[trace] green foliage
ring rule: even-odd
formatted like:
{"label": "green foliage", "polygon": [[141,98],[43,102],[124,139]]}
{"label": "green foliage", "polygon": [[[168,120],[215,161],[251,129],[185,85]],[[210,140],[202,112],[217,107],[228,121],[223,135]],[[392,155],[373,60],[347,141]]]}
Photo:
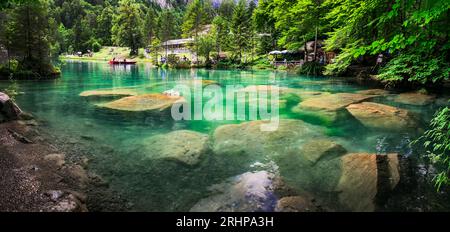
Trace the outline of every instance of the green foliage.
{"label": "green foliage", "polygon": [[167,62],[169,65],[170,66],[175,66],[177,63],[178,65],[179,59],[180,61],[179,57],[178,57],[174,54],[169,54],[167,58]]}
{"label": "green foliage", "polygon": [[[379,79],[391,85],[406,81],[422,84],[430,82],[434,83],[448,78],[448,51],[449,47],[448,40],[448,18],[450,6],[450,2],[446,0],[425,1],[387,0],[359,1],[345,0],[328,0],[323,3],[330,11],[325,17],[330,23],[331,30],[326,41],[326,48],[331,51],[338,51],[340,55],[336,56],[336,63],[326,66],[326,74],[333,75],[344,73],[349,66],[362,58],[375,57],[379,54],[384,54],[384,58],[387,62],[383,61],[386,66],[378,70]],[[365,65],[375,66],[375,62]]]}
{"label": "green foliage", "polygon": [[212,24],[213,24],[212,30],[211,33],[214,41],[214,45],[216,49],[217,54],[224,50],[229,50],[231,46],[230,25],[230,24],[227,20],[227,19],[221,16],[216,16],[213,20]]}
{"label": "green foliage", "polygon": [[9,55],[17,57],[18,63],[16,70],[9,70],[12,72],[21,72],[24,70],[29,71],[38,76],[48,76],[52,74],[53,70],[50,60],[52,50],[50,45],[55,42],[54,37],[56,25],[49,15],[49,2],[45,0],[38,0],[34,1],[22,1],[15,3],[10,11],[8,11],[7,19],[2,26],[2,34],[0,42],[5,45]]}
{"label": "green foliage", "polygon": [[430,129],[425,132],[415,143],[422,142],[425,149],[427,153],[427,156],[435,165],[438,168],[439,172],[434,179],[436,186],[438,190],[444,185],[450,185],[450,117],[450,107],[445,107],[436,113],[430,124]]}
{"label": "green foliage", "polygon": [[112,39],[115,44],[121,46],[126,46],[130,48],[130,55],[137,55],[139,47],[142,46],[143,40],[143,35],[142,30],[143,22],[141,16],[143,14],[138,4],[133,0],[120,0],[118,11],[113,20],[112,35]]}
{"label": "green foliage", "polygon": [[101,40],[100,43],[106,46],[108,46],[112,45],[112,36],[111,31],[114,14],[114,10],[112,6],[108,3],[103,10],[102,10],[100,15],[97,16],[98,27],[96,31],[96,36]]}
{"label": "green foliage", "polygon": [[424,54],[400,54],[388,62],[387,65],[380,70],[380,75],[377,77],[382,81],[390,83],[397,83],[405,80],[417,82],[422,84],[426,84],[428,82],[436,83],[449,78],[450,68],[448,63],[443,55],[436,57],[429,57]]}
{"label": "green foliage", "polygon": [[251,20],[251,15],[247,7],[247,0],[239,0],[237,4],[234,9],[231,22],[232,45],[235,54],[238,58],[238,61],[241,62],[242,54],[245,49],[249,48],[251,44],[250,44],[253,36],[253,32],[251,23],[250,18]]}
{"label": "green foliage", "polygon": [[186,11],[184,15],[182,27],[183,36],[186,37],[196,36],[201,28],[202,25],[209,24],[212,19],[212,9],[211,2],[207,1],[198,0],[194,0],[188,4]]}
{"label": "green foliage", "polygon": [[198,55],[205,58],[205,64],[208,65],[210,64],[210,54],[214,47],[214,41],[211,35],[205,35],[197,38],[195,42],[198,50]]}
{"label": "green foliage", "polygon": [[308,75],[317,76],[322,74],[323,72],[323,65],[322,65],[317,62],[306,62],[296,71],[300,74],[304,75]]}

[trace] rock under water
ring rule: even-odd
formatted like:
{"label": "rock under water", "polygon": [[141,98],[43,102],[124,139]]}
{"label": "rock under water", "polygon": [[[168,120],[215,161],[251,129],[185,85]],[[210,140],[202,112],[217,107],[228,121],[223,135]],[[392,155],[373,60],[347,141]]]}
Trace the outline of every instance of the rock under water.
{"label": "rock under water", "polygon": [[305,113],[309,113],[313,114],[317,117],[319,117],[328,122],[333,122],[337,120],[342,110],[344,110],[348,105],[358,103],[363,101],[368,100],[376,96],[377,95],[370,95],[347,93],[337,93],[335,94],[326,94],[315,97],[309,98],[301,102],[296,106],[292,110],[293,112],[302,114]]}
{"label": "rock under water", "polygon": [[197,132],[185,130],[179,130],[164,134],[156,135],[151,137],[145,141],[146,152],[148,152],[147,157],[154,159],[162,159],[173,160],[189,165],[195,165],[199,163],[203,155],[205,155],[209,149],[208,146],[208,136],[204,134]]}
{"label": "rock under water", "polygon": [[162,94],[146,94],[140,95],[127,97],[114,101],[107,103],[101,104],[97,104],[98,107],[114,110],[132,112],[143,112],[154,111],[158,112],[163,111],[170,108],[174,104],[184,99],[182,97],[174,96],[169,96]]}
{"label": "rock under water", "polygon": [[277,199],[274,193],[274,174],[264,171],[260,171],[256,172],[247,172],[237,176],[226,182],[211,187],[211,190],[217,193],[201,200],[190,209],[191,212],[248,212],[269,211],[273,211],[276,205]]}
{"label": "rock under water", "polygon": [[117,97],[132,96],[137,95],[136,91],[133,89],[100,89],[96,90],[92,90],[84,91],[83,92],[79,94],[79,96],[84,97],[112,97],[119,96]]}
{"label": "rock under water", "polygon": [[416,105],[420,106],[427,105],[433,103],[436,98],[436,96],[435,95],[431,95],[418,92],[405,92],[407,93],[403,93],[399,94],[393,98],[394,101],[399,103],[411,105]]}
{"label": "rock under water", "polygon": [[377,129],[388,131],[403,131],[408,129],[412,129],[416,128],[417,124],[416,117],[412,113],[407,110],[395,107],[377,103],[367,102],[362,103],[349,105],[346,108],[358,121],[368,128]]}

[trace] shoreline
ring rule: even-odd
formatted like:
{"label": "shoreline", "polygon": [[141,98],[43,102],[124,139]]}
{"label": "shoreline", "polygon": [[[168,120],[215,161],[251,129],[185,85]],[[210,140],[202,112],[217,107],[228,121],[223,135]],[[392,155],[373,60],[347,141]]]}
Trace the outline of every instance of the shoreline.
{"label": "shoreline", "polygon": [[3,177],[0,179],[2,195],[0,202],[0,211],[54,212],[87,212],[85,188],[89,179],[86,171],[82,165],[74,163],[68,162],[64,153],[57,149],[44,138],[36,128],[37,124],[34,120],[16,120],[12,121],[0,123],[0,175]]}
{"label": "shoreline", "polygon": [[[126,210],[116,198],[118,194],[113,193],[106,182],[98,175],[88,171],[89,160],[85,155],[77,153],[62,148],[59,140],[41,125],[41,119],[36,119],[31,115],[22,111],[7,95],[0,92],[0,187],[0,212],[88,212],[91,208],[95,211],[122,211]],[[106,204],[116,204],[114,207]]]}

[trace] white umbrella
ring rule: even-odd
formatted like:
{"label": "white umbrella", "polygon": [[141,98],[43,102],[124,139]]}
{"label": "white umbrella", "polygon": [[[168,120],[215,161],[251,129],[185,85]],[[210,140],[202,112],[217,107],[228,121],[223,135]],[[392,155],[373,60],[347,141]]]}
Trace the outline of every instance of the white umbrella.
{"label": "white umbrella", "polygon": [[282,52],[276,50],[274,51],[269,52],[270,55],[275,55],[282,54]]}

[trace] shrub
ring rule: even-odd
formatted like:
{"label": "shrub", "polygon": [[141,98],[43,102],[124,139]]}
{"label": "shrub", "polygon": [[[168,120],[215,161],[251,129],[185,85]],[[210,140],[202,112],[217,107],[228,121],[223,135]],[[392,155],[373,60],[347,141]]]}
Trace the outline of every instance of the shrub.
{"label": "shrub", "polygon": [[98,41],[95,40],[92,44],[92,46],[91,44],[93,52],[99,52],[102,46],[101,45]]}
{"label": "shrub", "polygon": [[442,185],[449,185],[450,183],[450,125],[450,107],[445,107],[437,112],[433,118],[430,123],[430,129],[428,130],[417,140],[413,143],[417,143],[423,141],[423,146],[426,150],[426,157],[432,161],[439,172],[434,179],[435,185],[438,190],[440,189]]}
{"label": "shrub", "polygon": [[298,74],[307,75],[317,76],[323,74],[324,66],[316,62],[307,62],[298,68],[297,72]]}

